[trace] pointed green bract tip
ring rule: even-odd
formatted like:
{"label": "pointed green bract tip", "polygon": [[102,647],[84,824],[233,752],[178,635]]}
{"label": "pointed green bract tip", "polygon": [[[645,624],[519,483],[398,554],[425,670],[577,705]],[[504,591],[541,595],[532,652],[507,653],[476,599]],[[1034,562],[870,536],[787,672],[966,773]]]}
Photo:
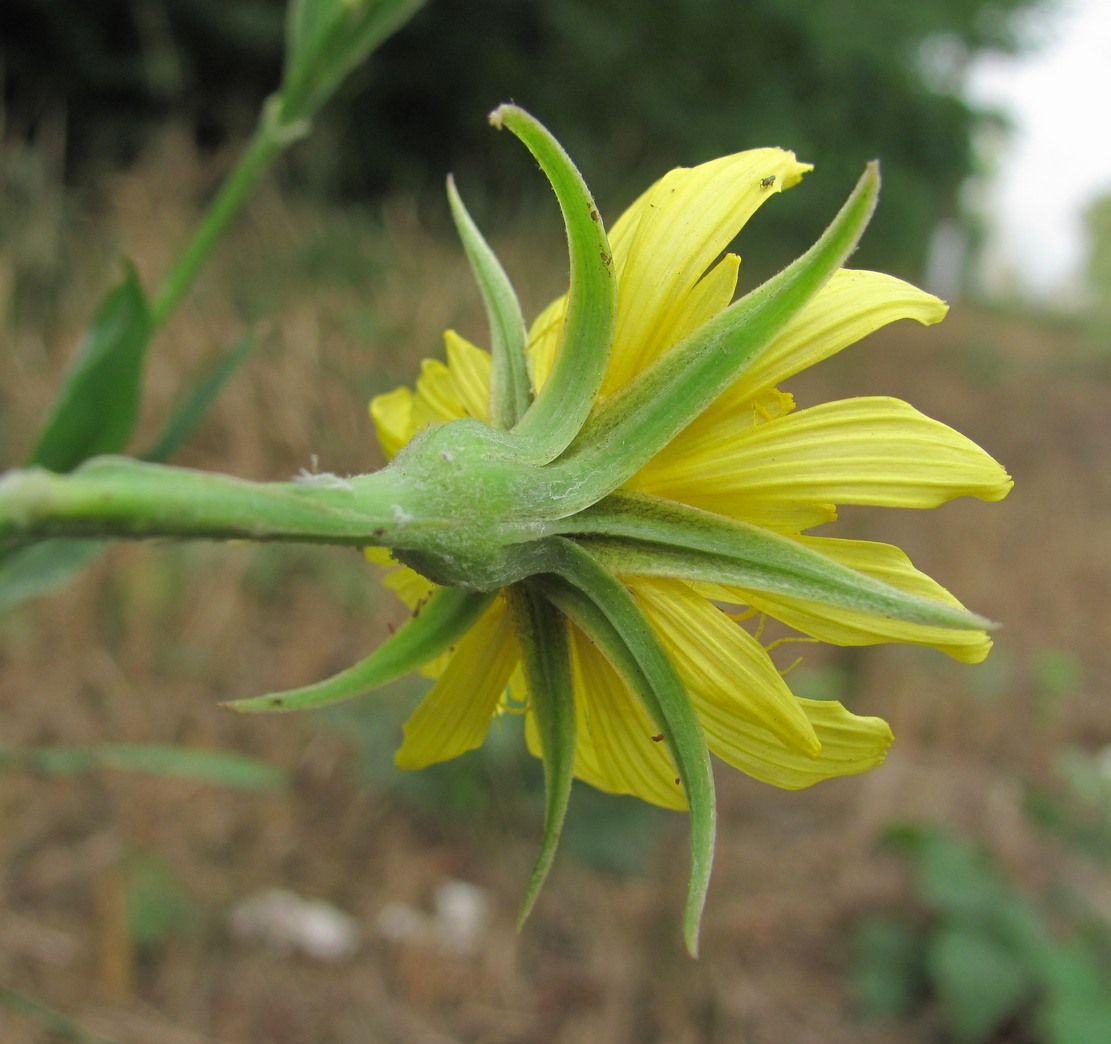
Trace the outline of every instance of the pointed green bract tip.
{"label": "pointed green bract tip", "polygon": [[488,120],[491,126],[499,130],[503,128],[505,115],[514,110],[518,112],[523,111],[514,106],[506,104],[502,104],[489,113]]}
{"label": "pointed green bract tip", "polygon": [[520,441],[531,444],[533,456],[539,463],[548,463],[562,453],[580,432],[595,403],[607,369],[616,319],[617,288],[612,252],[598,208],[579,170],[551,132],[525,110],[513,105],[501,105],[489,115],[492,126],[506,127],[528,148],[546,176],[559,203],[567,233],[570,271],[570,283],[560,343],[552,372],[513,431]]}

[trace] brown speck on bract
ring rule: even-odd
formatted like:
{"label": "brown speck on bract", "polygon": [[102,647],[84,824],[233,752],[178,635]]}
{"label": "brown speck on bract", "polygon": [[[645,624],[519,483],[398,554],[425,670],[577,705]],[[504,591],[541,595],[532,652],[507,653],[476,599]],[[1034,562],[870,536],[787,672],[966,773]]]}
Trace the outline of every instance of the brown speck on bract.
{"label": "brown speck on bract", "polygon": [[661,733],[661,734],[654,735],[650,738],[654,742],[662,742],[665,736]]}

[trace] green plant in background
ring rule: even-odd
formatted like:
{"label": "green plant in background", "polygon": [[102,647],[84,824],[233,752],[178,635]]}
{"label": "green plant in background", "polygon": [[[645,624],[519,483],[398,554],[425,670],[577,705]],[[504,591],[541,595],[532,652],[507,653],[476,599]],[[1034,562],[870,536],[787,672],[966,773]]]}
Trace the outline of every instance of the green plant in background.
{"label": "green plant in background", "polygon": [[[26,463],[53,472],[69,472],[96,455],[123,452],[129,446],[139,413],[145,357],[150,344],[174,312],[213,249],[280,152],[309,133],[314,117],[346,76],[415,11],[422,0],[292,0],[286,26],[286,62],[280,89],[265,103],[257,129],[185,247],[152,296],[147,294],[129,263],[120,282],[106,294],[80,344]],[[112,771],[138,771],[249,790],[272,790],[286,785],[283,771],[254,759],[224,752],[141,744],[105,744],[89,747],[0,748],[0,769],[59,775]],[[103,549],[103,540],[28,542],[0,538],[0,608],[61,588]],[[171,878],[151,862],[134,864],[127,892],[129,927],[134,945],[141,947],[159,946],[183,919],[186,900]],[[154,442],[140,456],[149,461],[168,460],[187,439],[225,385],[254,347],[250,334],[239,341],[188,390]],[[0,1003],[32,1018],[63,1039],[102,1041],[65,1016],[17,992],[0,987]]]}
{"label": "green plant in background", "polygon": [[1102,1044],[1111,1025],[1111,929],[1096,919],[1073,912],[1071,938],[1055,939],[1046,907],[1010,885],[980,847],[937,826],[905,825],[889,829],[883,843],[909,860],[923,916],[891,915],[869,917],[856,926],[854,989],[862,1012],[873,1017],[897,1018],[911,1015],[928,1001],[935,1004],[949,1039],[962,1044],[988,1041],[1005,1026],[1021,1027],[1023,1038],[1054,1044]]}
{"label": "green plant in background", "polygon": [[1059,837],[1074,850],[1104,862],[1111,860],[1111,753],[1108,747],[1093,755],[1071,746],[1058,751],[1054,765],[1058,785],[1029,787],[1026,796],[1027,812],[1032,822],[1044,830]]}
{"label": "green plant in background", "polygon": [[[811,169],[781,149],[756,149],[667,174],[607,231],[580,174],[547,130],[520,108],[502,105],[491,118],[522,139],[548,177],[564,215],[570,254],[570,289],[527,329],[512,286],[449,182],[448,197],[491,322],[490,354],[449,333],[447,366],[427,361],[414,394],[403,387],[370,406],[390,466],[371,475],[305,475],[293,482],[259,483],[115,458],[90,461],[66,477],[33,467],[0,479],[0,536],[8,539],[154,537],[304,541],[389,550],[402,566],[387,581],[414,609],[410,621],[365,661],[315,686],[234,703],[240,711],[288,710],[333,704],[420,668],[438,678],[406,724],[398,765],[418,769],[482,745],[494,717],[524,714],[528,747],[543,760],[546,795],[544,838],[520,914],[528,914],[555,855],[573,779],[691,813],[691,870],[685,920],[686,946],[695,952],[714,846],[715,802],[709,752],[756,778],[791,789],[880,764],[892,737],[885,721],[853,715],[838,702],[796,699],[754,631],[734,621],[772,615],[810,638],[847,646],[893,641],[933,646],[967,663],[985,658],[988,626],[890,546],[803,533],[835,518],[838,503],[928,508],[965,494],[998,501],[1012,486],[1004,469],[971,441],[892,398],[854,398],[799,411],[777,384],[897,318],[936,323],[947,310],[939,300],[889,276],[843,268],[871,217],[880,183],[873,163],[818,243],[779,275],[733,303],[739,258],[721,253],[752,214]],[[751,607],[732,620],[712,599]]]}
{"label": "green plant in background", "polygon": [[[281,151],[307,136],[317,113],[345,78],[417,10],[422,0],[294,0],[288,8],[285,68],[280,89],[265,102],[256,131],[204,215],[195,232],[153,294],[148,295],[129,263],[121,281],[106,294],[78,348],[26,464],[66,473],[94,456],[123,452],[128,448],[139,413],[145,357],[150,343],[172,315],[214,247]],[[101,540],[23,546],[19,541],[0,542],[0,608],[58,588],[102,550]],[[154,443],[139,454],[144,460],[167,460],[190,435],[224,385],[252,350],[253,338],[247,336],[230,349],[187,394]]]}

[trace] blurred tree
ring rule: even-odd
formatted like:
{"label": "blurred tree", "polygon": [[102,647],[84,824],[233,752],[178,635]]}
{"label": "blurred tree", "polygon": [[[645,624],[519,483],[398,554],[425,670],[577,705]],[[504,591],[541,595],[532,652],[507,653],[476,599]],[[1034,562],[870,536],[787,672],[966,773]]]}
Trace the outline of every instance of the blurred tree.
{"label": "blurred tree", "polygon": [[[971,141],[982,117],[960,98],[965,69],[979,51],[1018,49],[1022,17],[1052,0],[940,0],[910,5],[871,0],[665,0],[649,5],[617,0],[434,0],[356,79],[332,116],[335,147],[301,155],[301,176],[332,190],[362,194],[439,182],[446,170],[474,173],[502,199],[523,168],[503,166],[504,144],[481,132],[480,116],[501,101],[514,100],[542,116],[584,168],[602,202],[620,206],[655,173],[743,147],[781,143],[820,165],[806,192],[776,208],[763,229],[783,247],[776,264],[798,251],[830,217],[868,158],[883,159],[887,215],[867,238],[862,263],[919,274],[938,219],[957,216],[959,187],[976,166]],[[170,108],[190,116],[203,141],[244,132],[244,117],[276,80],[283,0],[5,0],[0,6],[0,37],[9,112],[33,114],[52,102],[66,105],[76,157],[114,141],[118,156],[140,140],[143,121]]]}

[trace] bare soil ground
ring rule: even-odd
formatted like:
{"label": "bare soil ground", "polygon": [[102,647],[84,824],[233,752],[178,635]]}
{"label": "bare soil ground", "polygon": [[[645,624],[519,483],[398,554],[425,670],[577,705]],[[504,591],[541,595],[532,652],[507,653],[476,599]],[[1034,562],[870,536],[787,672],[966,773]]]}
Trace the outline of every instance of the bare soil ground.
{"label": "bare soil ground", "polygon": [[[305,682],[352,663],[380,641],[399,612],[356,553],[233,547],[115,547],[67,589],[0,620],[0,735],[4,744],[180,743],[253,753],[292,772],[288,791],[260,795],[132,774],[61,778],[0,775],[0,982],[72,1016],[88,1029],[128,1042],[646,1042],[822,1043],[944,1040],[931,1009],[902,1024],[861,1022],[849,989],[853,924],[864,914],[912,906],[906,867],[875,844],[884,826],[905,818],[943,823],[984,841],[1016,885],[1035,893],[1054,884],[1081,889],[1111,916],[1111,877],[1034,832],[1022,808],[1025,784],[1052,779],[1055,753],[1070,743],[1093,753],[1111,742],[1111,468],[1111,347],[1051,325],[961,306],[938,328],[894,326],[791,385],[802,404],[848,394],[893,393],[973,437],[1009,467],[1017,488],[1001,505],[957,502],[933,512],[847,512],[840,531],[895,542],[975,609],[1005,624],[987,664],[969,668],[911,648],[808,652],[804,668],[836,667],[852,708],[890,719],[898,740],[885,767],[790,795],[721,770],[719,844],[700,961],[684,955],[679,929],[686,861],[683,817],[653,817],[647,840],[629,841],[633,873],[613,873],[564,851],[527,928],[517,935],[513,920],[541,826],[532,777],[513,760],[483,762],[422,798],[386,766],[412,686],[373,697],[385,710],[365,714],[245,719],[220,710],[217,701]],[[152,432],[187,375],[240,335],[244,317],[260,316],[261,345],[180,462],[262,479],[283,479],[312,464],[343,474],[379,465],[365,401],[413,375],[449,325],[481,341],[482,316],[457,245],[424,229],[410,205],[388,207],[383,223],[296,207],[267,191],[255,203],[152,353],[143,431]],[[81,201],[40,197],[23,230],[0,242],[0,309],[5,311],[0,441],[4,461],[20,460],[95,297],[111,281],[116,251],[125,247],[149,281],[164,271],[214,173],[171,137],[160,154]],[[271,951],[231,933],[229,910],[270,886],[329,901],[356,918],[362,937],[357,955],[333,964]],[[391,939],[378,926],[391,903],[429,913],[439,886],[451,878],[479,886],[489,914],[472,948],[458,953],[425,938]],[[534,310],[560,285],[559,232],[549,219],[541,241],[521,233],[496,243],[507,260]],[[128,926],[137,859],[169,869],[162,900],[188,912],[148,946]],[[31,1020],[0,1006],[0,1039],[15,1044],[56,1039]],[[1043,676],[1047,654],[1080,666],[1079,680],[1058,692]]]}

